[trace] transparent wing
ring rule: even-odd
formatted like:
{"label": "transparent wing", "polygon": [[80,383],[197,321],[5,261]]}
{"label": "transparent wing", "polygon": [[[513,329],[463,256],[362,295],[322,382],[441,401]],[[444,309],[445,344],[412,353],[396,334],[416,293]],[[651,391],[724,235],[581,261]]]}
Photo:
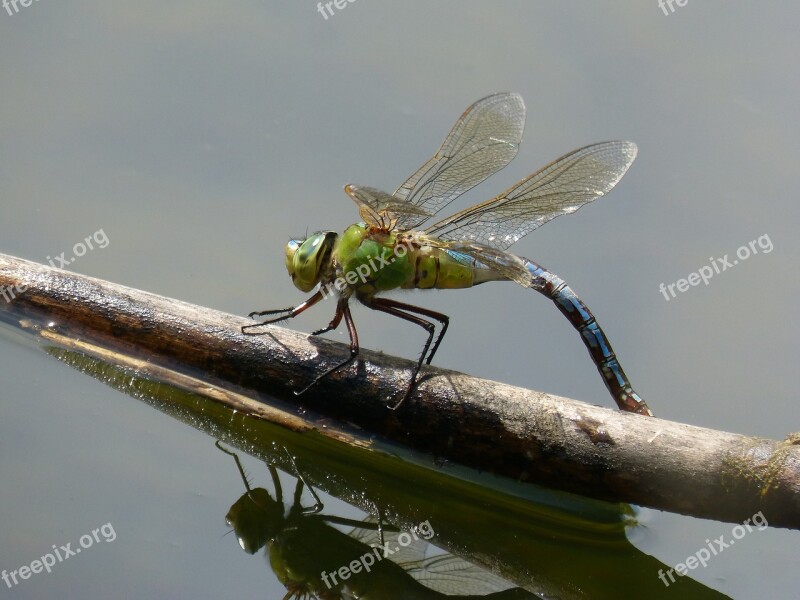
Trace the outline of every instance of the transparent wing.
{"label": "transparent wing", "polygon": [[447,553],[430,557],[412,565],[405,565],[406,571],[416,580],[427,587],[442,594],[453,595],[473,595],[477,597],[512,588],[512,584],[488,571],[451,554]]}
{"label": "transparent wing", "polygon": [[451,130],[436,154],[395,191],[394,197],[422,208],[425,214],[399,213],[396,225],[402,230],[414,229],[424,222],[428,216],[436,213],[453,200],[507,165],[516,155],[523,133],[525,117],[525,106],[521,96],[515,93],[499,93],[484,98],[471,105],[461,116]]}
{"label": "transparent wing", "polygon": [[[388,544],[393,554],[385,559],[401,565],[415,564],[423,560],[429,543],[423,539],[415,540],[405,546],[400,545],[398,538],[402,532],[388,530],[384,527],[383,541]],[[379,532],[373,527],[362,528],[358,527],[347,533],[350,537],[370,547],[381,547]],[[368,515],[363,521],[374,526],[377,522],[373,515]]]}
{"label": "transparent wing", "polygon": [[[635,159],[638,147],[633,143],[626,141],[613,141],[588,146],[574,151],[556,160],[518,183],[495,198],[466,209],[434,224],[425,230],[428,235],[446,240],[469,242],[504,250],[535,229],[557,216],[570,213],[610,191],[622,177]],[[474,257],[480,251],[467,248],[460,250]]]}
{"label": "transparent wing", "polygon": [[[417,581],[430,589],[445,594],[474,595],[478,596],[511,588],[512,584],[484,569],[448,553],[426,557],[430,548],[437,548],[424,539],[417,539],[404,546],[398,541],[401,532],[384,531],[384,540],[394,553],[383,560],[390,560],[402,568]],[[380,540],[378,532],[371,528],[356,528],[348,534],[368,546],[380,546]],[[375,523],[371,516],[363,520],[367,523]]]}
{"label": "transparent wing", "polygon": [[379,228],[392,229],[398,218],[404,215],[427,220],[431,215],[421,208],[375,188],[347,184],[344,189],[346,194],[359,206],[359,214],[366,224]]}

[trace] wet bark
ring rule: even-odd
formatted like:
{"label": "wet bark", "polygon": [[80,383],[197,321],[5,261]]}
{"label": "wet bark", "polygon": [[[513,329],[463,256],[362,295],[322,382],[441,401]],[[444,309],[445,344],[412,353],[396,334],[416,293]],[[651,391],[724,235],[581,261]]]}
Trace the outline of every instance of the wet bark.
{"label": "wet bark", "polygon": [[[741,522],[760,511],[772,526],[800,528],[800,434],[783,441],[757,438],[631,414],[436,368],[426,367],[416,393],[397,410],[389,410],[405,392],[413,362],[363,350],[355,363],[322,380],[299,397],[293,392],[348,356],[348,346],[273,326],[265,336],[243,336],[240,326],[253,323],[248,319],[0,254],[0,319],[36,334],[46,342],[129,364],[146,376],[150,366],[174,371],[173,383],[198,391],[207,386],[209,396],[239,411],[297,430],[316,429],[346,443],[369,446],[374,437],[481,470],[603,500],[625,502],[720,521]],[[325,421],[346,426],[323,427]]]}

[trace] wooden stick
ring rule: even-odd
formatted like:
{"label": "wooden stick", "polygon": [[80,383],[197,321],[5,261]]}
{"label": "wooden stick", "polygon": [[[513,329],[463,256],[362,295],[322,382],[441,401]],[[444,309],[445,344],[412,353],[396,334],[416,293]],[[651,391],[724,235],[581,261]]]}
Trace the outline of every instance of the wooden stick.
{"label": "wooden stick", "polygon": [[413,362],[363,350],[355,364],[327,377],[298,398],[292,392],[349,355],[345,345],[270,326],[268,335],[253,337],[239,332],[248,319],[0,254],[0,317],[60,344],[90,352],[95,348],[171,369],[188,381],[206,381],[216,390],[215,399],[243,411],[297,430],[316,426],[298,408],[352,427],[317,428],[322,433],[362,447],[372,435],[477,469],[603,500],[625,502],[719,521],[742,522],[760,511],[771,526],[800,528],[800,435],[794,434],[784,442],[740,435],[630,414],[428,366],[416,393],[397,411],[388,410],[405,391]]}

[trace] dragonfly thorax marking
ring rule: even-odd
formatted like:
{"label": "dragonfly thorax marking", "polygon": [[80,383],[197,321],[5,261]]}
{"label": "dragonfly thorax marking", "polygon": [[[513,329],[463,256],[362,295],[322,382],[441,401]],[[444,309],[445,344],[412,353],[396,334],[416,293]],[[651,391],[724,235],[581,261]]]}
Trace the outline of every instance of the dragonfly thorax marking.
{"label": "dragonfly thorax marking", "polygon": [[409,250],[407,246],[399,244],[395,233],[383,231],[368,227],[363,223],[358,223],[347,228],[341,237],[334,253],[334,261],[337,279],[344,280],[353,291],[357,291],[359,296],[368,295],[397,288],[413,276],[413,268],[409,258]]}

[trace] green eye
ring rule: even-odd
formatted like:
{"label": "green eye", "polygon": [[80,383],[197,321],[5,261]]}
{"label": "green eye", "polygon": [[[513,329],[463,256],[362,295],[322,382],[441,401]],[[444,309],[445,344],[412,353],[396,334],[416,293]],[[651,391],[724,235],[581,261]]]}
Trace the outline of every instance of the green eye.
{"label": "green eye", "polygon": [[286,245],[286,267],[296,287],[304,292],[310,291],[319,283],[323,267],[329,263],[330,253],[337,236],[334,232],[320,232],[314,234],[304,241],[292,239]]}
{"label": "green eye", "polygon": [[302,244],[303,240],[290,239],[286,246],[285,255],[285,262],[286,268],[290,275],[293,275],[294,271],[293,262],[295,254]]}

